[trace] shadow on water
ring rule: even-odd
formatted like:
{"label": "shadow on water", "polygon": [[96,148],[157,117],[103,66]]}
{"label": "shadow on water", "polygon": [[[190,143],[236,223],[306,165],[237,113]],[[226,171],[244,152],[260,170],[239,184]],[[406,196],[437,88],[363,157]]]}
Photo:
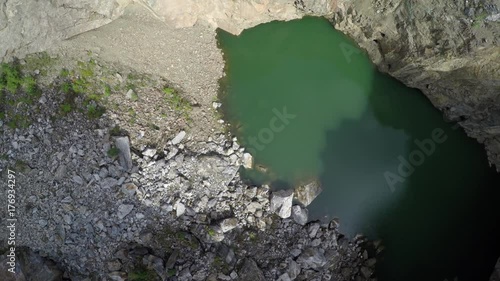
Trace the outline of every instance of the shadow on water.
{"label": "shadow on water", "polygon": [[[266,173],[258,169],[242,170],[242,176],[255,184],[270,183],[274,189],[290,188],[310,179],[320,177],[324,191],[308,208],[312,219],[334,216],[340,218],[341,231],[349,235],[361,232],[374,239],[382,239],[386,249],[377,270],[379,281],[441,281],[458,276],[460,281],[486,281],[500,250],[498,243],[500,214],[494,204],[500,198],[499,175],[489,168],[483,148],[459,129],[444,121],[440,112],[419,92],[373,70],[373,66],[366,56],[344,35],[333,30],[329,22],[323,19],[307,18],[302,20],[270,23],[246,30],[238,37],[219,31],[218,39],[226,61],[226,77],[221,83],[224,118],[234,125],[232,131]],[[284,112],[292,114],[293,118],[283,120]],[[406,162],[415,163],[414,167],[400,167]]]}
{"label": "shadow on water", "polygon": [[[346,121],[338,129],[327,132],[327,146],[322,156],[325,169],[321,179],[325,187],[322,195],[312,204],[313,215],[334,214],[340,218],[343,231],[352,234],[362,232],[372,238],[382,238],[385,250],[376,270],[380,281],[433,281],[452,280],[456,275],[460,281],[487,281],[499,254],[500,220],[497,204],[500,197],[499,175],[488,165],[483,147],[465,135],[462,130],[444,121],[440,114],[420,92],[408,88],[387,76],[377,74],[370,97],[370,104],[360,121]],[[399,173],[398,169],[402,164],[401,158],[415,164],[414,171],[410,174],[411,169]],[[429,144],[435,131],[440,129],[444,132],[441,136],[442,143]],[[421,143],[425,143],[428,154],[423,152]],[[424,157],[419,159],[418,154]]]}
{"label": "shadow on water", "polygon": [[[422,151],[415,141],[432,140],[432,130],[443,130],[446,137],[443,143],[435,143],[435,151],[426,155],[422,164],[395,189],[394,194],[398,199],[381,213],[374,213],[373,220],[378,222],[376,229],[377,236],[383,239],[386,249],[384,262],[379,265],[379,270],[382,280],[443,280],[447,277],[450,281],[456,276],[458,280],[471,281],[488,280],[500,251],[498,238],[500,234],[499,222],[500,216],[497,206],[500,197],[499,176],[494,169],[489,167],[483,147],[474,140],[469,138],[458,126],[444,122],[439,111],[433,108],[428,100],[418,91],[384,91],[390,78],[382,77],[374,80],[373,90],[380,95],[372,95],[370,101],[378,121],[387,127],[403,130],[410,136],[407,142],[406,152],[403,157],[409,160],[416,155],[416,151]],[[402,96],[411,94],[411,98]]]}

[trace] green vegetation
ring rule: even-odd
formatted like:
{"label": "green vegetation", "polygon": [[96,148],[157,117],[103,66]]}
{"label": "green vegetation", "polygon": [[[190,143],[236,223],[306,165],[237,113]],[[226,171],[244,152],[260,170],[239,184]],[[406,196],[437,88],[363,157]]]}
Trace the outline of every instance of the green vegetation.
{"label": "green vegetation", "polygon": [[117,148],[113,146],[114,147],[110,148],[107,152],[107,155],[111,158],[117,157],[119,154],[120,150]]}
{"label": "green vegetation", "polygon": [[29,167],[26,162],[25,162],[21,160],[16,160],[15,164],[14,165],[14,169],[17,171],[23,172],[27,171],[27,170]]}
{"label": "green vegetation", "polygon": [[220,256],[215,256],[212,265],[212,267],[220,270],[225,273],[227,273],[230,271],[230,267],[229,266]]}
{"label": "green vegetation", "polygon": [[25,68],[28,72],[31,72],[36,70],[40,71],[40,75],[44,76],[45,75],[47,74],[49,68],[54,65],[57,60],[58,59],[55,59],[51,58],[47,52],[39,52],[41,53],[32,54],[26,57],[25,60],[26,61]]}
{"label": "green vegetation", "polygon": [[122,131],[120,127],[118,126],[114,126],[109,132],[110,135],[113,136],[118,136],[122,134]]}
{"label": "green vegetation", "polygon": [[61,71],[59,76],[63,78],[66,78],[70,76],[70,71],[64,68],[61,70]]}
{"label": "green vegetation", "polygon": [[472,27],[476,28],[480,26],[485,20],[488,16],[488,13],[484,11],[483,12],[475,16],[472,26]]}
{"label": "green vegetation", "polygon": [[176,269],[169,269],[167,272],[167,277],[172,277],[176,275]]}
{"label": "green vegetation", "polygon": [[157,274],[152,270],[144,268],[141,267],[134,270],[128,274],[128,280],[131,281],[150,281],[157,280]]}
{"label": "green vegetation", "polygon": [[33,104],[40,96],[40,92],[37,86],[36,80],[34,77],[27,75],[23,75],[18,61],[13,62],[8,64],[3,62],[0,66],[0,119],[5,121],[8,127],[13,129],[20,128],[27,128],[30,124],[29,117],[30,110],[27,106]]}
{"label": "green vegetation", "polygon": [[189,113],[192,109],[191,104],[178,93],[175,89],[167,87],[165,87],[162,91],[165,95],[166,102],[177,112],[184,115],[187,118]]}
{"label": "green vegetation", "polygon": [[97,65],[93,59],[87,62],[78,61],[76,70],[70,71],[66,69],[62,69],[59,77],[62,81],[60,84],[60,90],[64,95],[64,100],[60,107],[62,115],[65,115],[75,109],[85,113],[89,118],[94,119],[100,118],[105,112],[105,108],[99,104],[107,96],[111,95],[111,91],[110,87],[103,87],[102,93],[97,92],[95,88],[95,69]]}
{"label": "green vegetation", "polygon": [[216,231],[213,229],[209,227],[206,228],[206,229],[209,236],[213,237],[217,235]]}

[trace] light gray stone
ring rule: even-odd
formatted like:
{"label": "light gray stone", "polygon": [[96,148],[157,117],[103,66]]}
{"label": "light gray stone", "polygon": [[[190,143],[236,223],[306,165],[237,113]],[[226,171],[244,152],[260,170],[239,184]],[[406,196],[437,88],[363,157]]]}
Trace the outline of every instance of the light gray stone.
{"label": "light gray stone", "polygon": [[182,131],[176,135],[172,140],[173,141],[171,141],[173,145],[177,145],[178,144],[183,140],[186,135],[186,132],[184,131]]}
{"label": "light gray stone", "polygon": [[299,257],[298,256],[297,262],[302,265],[302,268],[314,269],[318,269],[325,265],[327,261],[323,253],[321,253],[319,249],[310,247],[304,250]]}
{"label": "light gray stone", "polygon": [[292,215],[293,219],[297,224],[304,225],[307,223],[308,219],[308,210],[298,205],[296,205],[292,207]]}
{"label": "light gray stone", "polygon": [[128,204],[123,204],[118,207],[118,214],[117,212],[118,217],[120,220],[127,216],[133,209],[134,207],[134,205]]}
{"label": "light gray stone", "polygon": [[143,153],[143,155],[151,158],[154,156],[155,156],[155,155],[157,151],[156,149],[148,148],[150,149],[146,149]]}
{"label": "light gray stone", "polygon": [[185,213],[186,209],[185,205],[182,203],[179,202],[174,205],[174,206],[176,210],[176,215],[177,217],[181,216]]}
{"label": "light gray stone", "polygon": [[293,190],[281,190],[279,191],[273,192],[271,196],[270,207],[271,212],[273,212],[277,214],[282,218],[287,218],[291,216],[292,203],[293,199]]}
{"label": "light gray stone", "polygon": [[293,260],[292,259],[288,267],[288,271],[287,272],[291,280],[293,280],[297,278],[297,277],[300,273],[301,269],[299,265]]}
{"label": "light gray stone", "polygon": [[108,271],[112,272],[120,270],[122,266],[121,262],[118,260],[113,260],[108,262],[107,263],[107,267]]}
{"label": "light gray stone", "polygon": [[289,273],[285,273],[281,275],[277,280],[278,281],[291,281],[291,279],[288,274]]}
{"label": "light gray stone", "polygon": [[119,149],[119,153],[120,165],[126,170],[130,170],[133,166],[132,159],[130,149],[130,143],[128,137],[119,137],[115,139],[115,146]]}
{"label": "light gray stone", "polygon": [[220,224],[221,229],[223,233],[225,233],[237,227],[238,223],[238,219],[234,218],[226,218],[228,219],[224,219]]}
{"label": "light gray stone", "polygon": [[84,183],[82,178],[80,176],[76,175],[75,174],[72,178],[72,180],[76,183],[80,185],[84,185],[82,184]]}
{"label": "light gray stone", "polygon": [[245,153],[243,154],[242,163],[243,167],[247,169],[252,169],[253,167],[253,156],[249,153]]}
{"label": "light gray stone", "polygon": [[312,203],[313,200],[320,194],[322,190],[321,186],[319,182],[315,180],[305,185],[299,186],[295,188],[295,196],[297,200],[298,201],[305,206],[307,206]]}

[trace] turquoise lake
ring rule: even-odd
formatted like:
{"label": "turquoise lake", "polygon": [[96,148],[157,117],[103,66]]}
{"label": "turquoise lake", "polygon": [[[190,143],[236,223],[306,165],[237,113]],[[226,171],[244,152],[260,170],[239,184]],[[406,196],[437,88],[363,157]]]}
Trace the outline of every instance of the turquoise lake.
{"label": "turquoise lake", "polygon": [[311,219],[327,220],[336,217],[340,219],[341,231],[350,237],[361,232],[372,239],[382,239],[385,250],[377,266],[377,278],[381,281],[442,281],[446,278],[468,281],[487,281],[500,252],[500,214],[497,203],[500,198],[499,175],[489,166],[484,148],[474,140],[469,138],[456,124],[445,122],[441,114],[420,91],[409,88],[396,80],[377,71],[366,55],[347,37],[334,29],[327,20],[319,18],[306,18],[301,20],[263,24],[245,31],[237,37],[219,30],[218,39],[226,60],[226,76],[221,82],[221,99],[223,103],[224,118],[232,124],[232,132],[253,156],[257,167],[243,172],[246,179],[255,184],[269,183],[275,189],[290,188],[314,179],[321,181],[324,190],[308,208]]}

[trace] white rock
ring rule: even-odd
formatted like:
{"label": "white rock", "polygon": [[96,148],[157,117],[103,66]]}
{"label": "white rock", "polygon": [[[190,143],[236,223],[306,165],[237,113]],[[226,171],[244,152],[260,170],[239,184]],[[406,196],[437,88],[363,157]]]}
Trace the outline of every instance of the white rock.
{"label": "white rock", "polygon": [[235,218],[226,218],[228,219],[224,219],[220,224],[221,229],[223,233],[225,233],[237,227],[238,224],[238,220]]}
{"label": "white rock", "polygon": [[279,191],[273,192],[271,196],[270,207],[271,212],[275,212],[277,214],[282,218],[287,218],[291,216],[292,203],[293,199],[293,190],[281,190]]}
{"label": "white rock", "polygon": [[186,136],[186,132],[185,131],[181,131],[173,140],[172,138],[172,144],[175,145],[179,144],[184,138]]}
{"label": "white rock", "polygon": [[253,156],[249,153],[244,153],[243,156],[243,163],[242,163],[244,168],[248,169],[252,169],[253,167]]}
{"label": "white rock", "polygon": [[156,154],[157,150],[156,149],[148,148],[150,149],[146,149],[143,153],[143,155],[151,158]]}
{"label": "white rock", "polygon": [[184,214],[186,210],[185,205],[179,202],[177,203],[176,203],[174,207],[175,207],[176,211],[176,216],[178,217]]}

